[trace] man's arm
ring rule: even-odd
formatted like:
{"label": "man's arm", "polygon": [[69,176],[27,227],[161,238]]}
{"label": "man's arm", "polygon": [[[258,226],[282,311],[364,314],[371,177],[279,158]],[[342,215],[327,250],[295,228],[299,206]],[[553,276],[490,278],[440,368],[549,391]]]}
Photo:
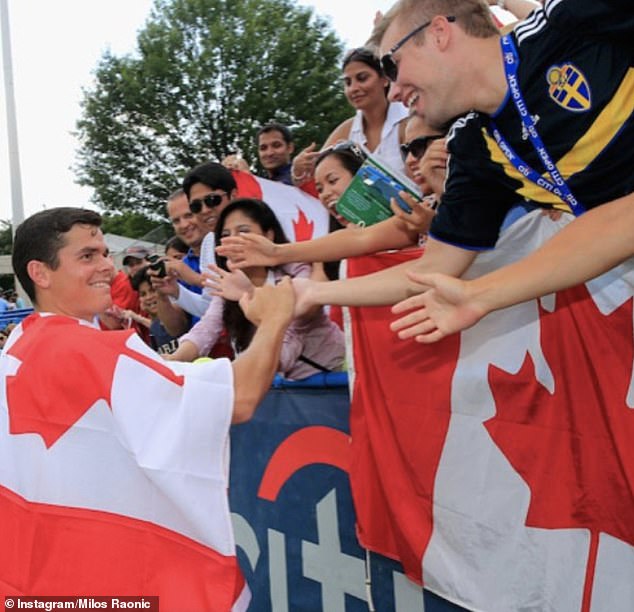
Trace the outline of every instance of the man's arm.
{"label": "man's arm", "polygon": [[169,296],[178,293],[178,287],[176,279],[172,276],[162,277],[158,277],[154,271],[150,270],[151,284],[156,289],[157,295],[157,316],[169,334],[175,337],[179,336],[187,332],[190,326],[190,321],[188,316],[182,309],[175,305],[170,301]]}
{"label": "man's arm", "polygon": [[576,285],[598,276],[634,255],[634,193],[593,209],[576,219],[533,253],[520,261],[470,281],[462,281],[439,274],[416,275],[413,280],[428,285],[433,289],[394,308],[394,312],[403,312],[411,308],[421,308],[416,324],[403,323],[406,317],[394,323],[392,328],[401,330],[400,337],[416,336],[419,342],[434,342],[449,334],[469,327],[490,312]]}
{"label": "man's arm", "polygon": [[303,279],[294,281],[298,298],[297,312],[301,313],[309,306],[331,304],[353,306],[371,306],[390,305],[420,293],[426,288],[406,274],[411,271],[420,274],[427,272],[441,272],[453,276],[460,276],[471,264],[477,253],[434,240],[429,239],[422,257],[414,261],[405,263],[365,276],[330,282],[307,281]]}
{"label": "man's arm", "polygon": [[267,285],[255,289],[252,295],[244,295],[239,302],[246,316],[258,328],[247,349],[239,355],[232,364],[234,376],[234,400],[233,423],[241,423],[250,419],[261,400],[269,389],[279,364],[284,334],[293,317],[294,301],[294,293],[289,279],[285,278],[275,286]]}
{"label": "man's arm", "polygon": [[201,287],[203,286],[203,279],[201,274],[195,271],[183,261],[173,258],[165,257],[164,259],[166,267],[168,273],[172,273],[176,275],[178,279],[183,281],[189,285]]}

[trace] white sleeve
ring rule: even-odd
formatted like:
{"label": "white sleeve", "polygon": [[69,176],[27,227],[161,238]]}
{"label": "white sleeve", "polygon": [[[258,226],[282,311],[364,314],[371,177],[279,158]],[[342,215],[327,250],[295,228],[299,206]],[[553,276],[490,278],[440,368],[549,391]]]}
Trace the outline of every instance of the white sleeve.
{"label": "white sleeve", "polygon": [[199,318],[203,316],[207,309],[211,301],[212,296],[205,292],[201,294],[196,293],[179,284],[179,293],[177,298],[170,300],[177,305],[190,314]]}

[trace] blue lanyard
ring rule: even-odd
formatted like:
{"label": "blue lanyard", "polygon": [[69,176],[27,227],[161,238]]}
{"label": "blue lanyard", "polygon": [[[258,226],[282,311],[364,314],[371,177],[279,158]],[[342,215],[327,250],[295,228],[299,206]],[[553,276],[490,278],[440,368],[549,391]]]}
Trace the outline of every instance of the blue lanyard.
{"label": "blue lanyard", "polygon": [[503,136],[493,121],[491,121],[492,134],[500,148],[511,164],[524,176],[542,188],[554,194],[569,205],[573,213],[577,216],[581,215],[585,210],[581,203],[575,198],[546,149],[536,129],[535,124],[527,108],[519,86],[517,75],[519,63],[519,57],[512,39],[508,34],[501,39],[506,79],[510,90],[511,96],[532,144],[539,156],[545,169],[550,175],[552,181],[545,178],[520,158]]}

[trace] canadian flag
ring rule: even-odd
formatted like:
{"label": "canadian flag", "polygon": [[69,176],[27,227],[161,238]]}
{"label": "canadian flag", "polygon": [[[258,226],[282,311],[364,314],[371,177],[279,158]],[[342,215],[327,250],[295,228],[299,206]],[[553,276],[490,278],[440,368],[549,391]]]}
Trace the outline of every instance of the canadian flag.
{"label": "canadian flag", "polygon": [[233,399],[230,361],[221,359],[206,364],[165,364],[131,331],[104,332],[65,316],[35,314],[26,319],[12,334],[0,359],[0,586],[4,595],[159,595],[161,611],[245,610],[250,596],[236,562],[234,542],[227,499],[228,475],[228,438]]}
{"label": "canadian flag", "polygon": [[329,230],[329,215],[326,209],[317,198],[299,188],[255,176],[251,174],[239,171],[232,171],[233,176],[236,180],[239,197],[252,197],[262,200],[270,206],[278,218],[288,239],[292,241],[300,241],[312,239],[327,234]]}
{"label": "canadian flag", "polygon": [[[490,314],[471,329],[430,346],[399,340],[387,329],[394,316],[386,309],[353,309],[355,384],[351,417],[352,451],[351,479],[361,541],[366,547],[401,561],[410,577],[443,597],[469,609],[506,612],[532,610],[629,612],[634,609],[634,392],[632,377],[634,352],[632,302],[634,291],[634,261],[630,261],[582,286]],[[480,255],[466,275],[473,278],[528,254],[570,221],[568,217],[555,222],[536,211],[519,219],[503,233],[495,250]],[[386,266],[388,255],[348,262],[350,276]]]}

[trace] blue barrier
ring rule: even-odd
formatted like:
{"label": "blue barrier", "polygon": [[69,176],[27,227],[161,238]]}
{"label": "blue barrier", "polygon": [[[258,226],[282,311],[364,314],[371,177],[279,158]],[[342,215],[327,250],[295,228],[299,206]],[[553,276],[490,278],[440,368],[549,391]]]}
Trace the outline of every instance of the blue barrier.
{"label": "blue barrier", "polygon": [[[229,490],[239,561],[253,594],[249,612],[292,611],[367,612],[370,596],[365,583],[365,552],[359,545],[355,535],[354,514],[347,470],[349,463],[349,399],[345,372],[328,379],[329,388],[316,387],[317,379],[311,376],[312,385],[280,381],[267,395],[250,422],[232,427],[231,437],[231,482]],[[416,586],[403,575],[400,564],[375,554],[370,554],[370,590],[375,610],[383,612],[458,612],[462,609]],[[345,379],[345,386],[334,386],[334,381]]]}
{"label": "blue barrier", "polygon": [[327,388],[348,387],[348,372],[329,372],[327,373],[317,373],[311,376],[301,380],[289,380],[284,378],[277,374],[272,384],[272,388]]}
{"label": "blue barrier", "polygon": [[0,314],[0,329],[11,323],[18,323],[33,312],[33,308],[24,308],[22,309],[8,310]]}

